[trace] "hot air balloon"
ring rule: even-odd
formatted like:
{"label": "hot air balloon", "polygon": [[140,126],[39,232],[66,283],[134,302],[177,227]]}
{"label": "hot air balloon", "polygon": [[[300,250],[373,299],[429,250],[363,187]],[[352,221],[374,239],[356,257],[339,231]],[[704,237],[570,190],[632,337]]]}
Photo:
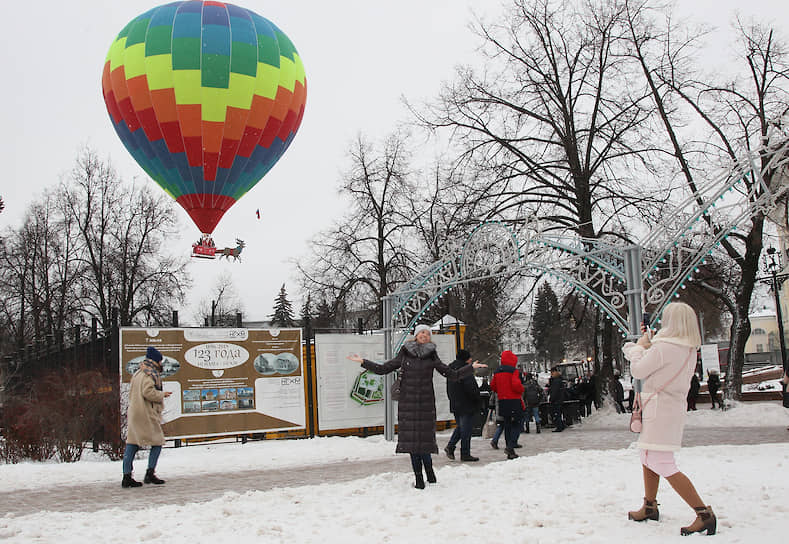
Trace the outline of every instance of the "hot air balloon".
{"label": "hot air balloon", "polygon": [[110,46],[102,74],[103,95],[113,125],[123,144],[148,175],[185,209],[206,240],[213,231],[224,213],[271,169],[291,143],[303,117],[306,97],[306,79],[302,61],[289,38],[270,21],[247,9],[223,2],[190,0],[173,2],[154,8],[138,16],[124,27]]}

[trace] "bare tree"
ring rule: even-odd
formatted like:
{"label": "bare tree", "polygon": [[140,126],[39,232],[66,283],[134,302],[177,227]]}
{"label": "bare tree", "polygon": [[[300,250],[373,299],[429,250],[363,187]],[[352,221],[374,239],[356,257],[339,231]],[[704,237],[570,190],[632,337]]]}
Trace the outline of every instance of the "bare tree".
{"label": "bare tree", "polygon": [[[633,180],[650,165],[643,157],[653,151],[646,127],[651,111],[650,101],[633,63],[624,56],[621,2],[607,2],[603,4],[541,0],[514,0],[512,10],[501,25],[477,24],[488,60],[488,72],[479,74],[467,68],[459,71],[456,83],[444,89],[437,104],[416,115],[429,129],[449,129],[464,152],[460,159],[470,163],[480,173],[474,184],[477,198],[495,203],[489,213],[521,219],[527,212],[539,212],[545,220],[589,238],[610,235],[619,237],[625,229],[609,227],[623,219],[622,211],[632,208],[639,191]],[[646,202],[655,202],[646,191],[641,191]]]}
{"label": "bare tree", "polygon": [[167,322],[173,305],[181,303],[190,282],[186,270],[187,259],[161,254],[160,249],[166,240],[175,236],[177,225],[172,202],[163,195],[157,197],[146,187],[123,183],[110,165],[102,161],[88,148],[80,153],[68,179],[61,185],[60,193],[65,209],[64,216],[72,220],[80,241],[80,259],[86,271],[82,279],[80,294],[83,311],[92,316],[97,317],[105,328],[109,326],[113,307],[118,308],[120,324],[159,324]]}
{"label": "bare tree", "polygon": [[[658,206],[665,199],[644,182],[652,167],[655,150],[650,128],[653,105],[635,62],[628,56],[624,20],[624,4],[620,0],[604,3],[543,0],[513,0],[513,7],[500,24],[476,23],[487,61],[484,73],[467,68],[459,70],[455,83],[445,88],[436,104],[415,113],[424,126],[435,131],[449,131],[462,152],[458,160],[478,173],[469,188],[475,202],[486,202],[489,214],[517,221],[535,215],[552,229],[569,230],[587,239],[609,238],[630,240],[628,221]],[[604,321],[599,336],[601,361],[595,360],[604,378],[611,376],[614,346],[611,322]]]}
{"label": "bare tree", "polygon": [[67,219],[62,216],[57,196],[47,191],[40,201],[31,204],[18,231],[12,231],[4,238],[0,255],[0,288],[4,321],[13,332],[17,349],[33,338],[43,338],[47,335],[52,335],[79,321],[76,290],[80,274],[79,264],[75,252],[76,241],[73,236]]}
{"label": "bare tree", "polygon": [[[695,193],[700,182],[705,180],[710,171],[719,171],[736,160],[745,152],[761,149],[768,143],[771,127],[789,108],[789,66],[785,44],[772,26],[736,21],[735,27],[739,37],[738,70],[731,76],[721,69],[719,74],[699,78],[700,68],[694,65],[697,32],[688,32],[687,26],[675,23],[666,8],[652,9],[647,2],[627,2],[630,39],[634,56],[639,62],[669,142],[667,152],[674,157],[688,190]],[[728,259],[732,272],[732,282],[718,287],[702,281],[709,291],[716,294],[732,314],[731,343],[729,354],[729,370],[726,375],[726,394],[735,400],[740,397],[745,344],[751,332],[749,312],[763,244],[765,215],[756,210],[749,223],[723,241],[719,260]],[[757,180],[747,175],[743,180],[755,199],[762,195]],[[705,218],[710,232],[717,234],[722,228],[709,214]],[[774,188],[774,172],[769,171],[763,176],[767,187]],[[769,159],[761,151],[760,168],[767,166]],[[708,129],[699,137],[698,122]],[[696,121],[693,132],[687,129],[689,120]],[[700,207],[709,204],[698,199]]]}
{"label": "bare tree", "polygon": [[199,323],[206,323],[212,326],[223,326],[228,327],[235,326],[237,313],[243,313],[243,305],[230,273],[224,272],[217,276],[210,294],[209,298],[201,300],[198,304],[198,308],[195,318]]}
{"label": "bare tree", "polygon": [[404,221],[404,213],[412,188],[409,178],[409,153],[405,145],[406,137],[402,134],[395,133],[378,146],[359,136],[350,151],[351,166],[345,174],[340,190],[349,200],[349,211],[334,227],[313,239],[310,262],[297,265],[304,278],[305,289],[316,299],[335,301],[333,314],[342,313],[343,309],[353,305],[357,309],[375,309],[371,316],[376,326],[382,325],[382,297],[390,293],[394,286],[409,276],[413,268],[412,244],[408,240],[408,232],[413,221]]}
{"label": "bare tree", "polygon": [[[412,217],[417,245],[415,249],[425,265],[446,258],[452,258],[481,219],[489,216],[488,202],[476,199],[469,194],[470,174],[462,165],[450,165],[440,160],[433,165],[430,179],[416,188],[409,203],[409,211],[404,220]],[[460,284],[439,300],[437,304],[425,311],[424,319],[436,321],[449,314],[466,324],[465,342],[464,346],[489,364],[498,365],[503,329],[510,318],[519,311],[528,296],[519,295],[516,286],[525,279],[522,273],[514,273],[507,276]]]}

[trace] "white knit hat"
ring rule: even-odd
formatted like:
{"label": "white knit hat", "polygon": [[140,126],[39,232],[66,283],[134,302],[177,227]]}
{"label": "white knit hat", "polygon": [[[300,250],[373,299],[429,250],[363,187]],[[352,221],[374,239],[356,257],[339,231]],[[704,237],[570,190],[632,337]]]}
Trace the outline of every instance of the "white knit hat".
{"label": "white knit hat", "polygon": [[414,336],[415,336],[420,332],[424,330],[431,334],[431,330],[429,326],[428,325],[420,324],[415,327],[414,332]]}

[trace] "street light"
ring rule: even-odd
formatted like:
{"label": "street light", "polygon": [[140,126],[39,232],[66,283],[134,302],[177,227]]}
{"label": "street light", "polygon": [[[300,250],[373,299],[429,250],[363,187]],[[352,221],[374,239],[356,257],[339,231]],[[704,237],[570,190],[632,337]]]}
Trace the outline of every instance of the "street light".
{"label": "street light", "polygon": [[787,367],[786,350],[782,315],[779,292],[781,284],[789,277],[788,273],[778,274],[777,272],[780,268],[780,260],[775,247],[767,247],[766,252],[769,261],[764,262],[764,271],[770,273],[772,277],[765,279],[763,278],[759,281],[769,282],[774,293],[777,316],[782,366],[786,373]]}

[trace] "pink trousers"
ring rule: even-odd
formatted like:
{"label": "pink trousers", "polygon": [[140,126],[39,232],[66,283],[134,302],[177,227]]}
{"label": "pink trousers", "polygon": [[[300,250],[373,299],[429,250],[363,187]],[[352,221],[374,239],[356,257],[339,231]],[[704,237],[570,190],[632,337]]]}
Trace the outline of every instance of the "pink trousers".
{"label": "pink trousers", "polygon": [[675,460],[673,452],[669,451],[646,450],[642,449],[640,452],[641,463],[648,468],[660,476],[667,478],[679,472]]}

